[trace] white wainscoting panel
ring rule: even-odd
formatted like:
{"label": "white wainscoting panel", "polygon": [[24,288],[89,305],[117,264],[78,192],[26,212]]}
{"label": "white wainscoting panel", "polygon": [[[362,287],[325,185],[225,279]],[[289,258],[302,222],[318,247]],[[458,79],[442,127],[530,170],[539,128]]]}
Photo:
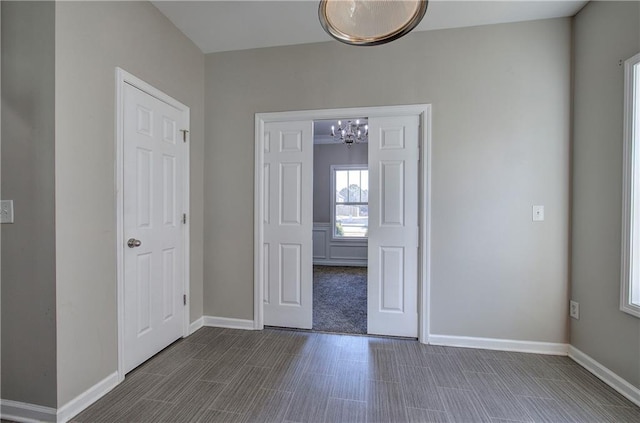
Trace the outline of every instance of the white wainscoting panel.
{"label": "white wainscoting panel", "polygon": [[367,253],[368,249],[367,244],[367,240],[332,240],[332,227],[330,223],[313,223],[313,265],[341,266],[350,266],[367,267]]}

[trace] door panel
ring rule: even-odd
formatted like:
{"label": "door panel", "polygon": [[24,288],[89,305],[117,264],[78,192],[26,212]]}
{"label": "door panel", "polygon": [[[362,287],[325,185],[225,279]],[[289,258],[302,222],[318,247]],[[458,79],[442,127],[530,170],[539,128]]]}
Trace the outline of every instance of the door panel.
{"label": "door panel", "polygon": [[[184,143],[178,141],[178,128],[186,128],[188,123],[184,121],[183,112],[125,83],[124,94],[124,148],[123,152],[124,188],[124,256],[124,355],[125,373],[131,370],[182,336],[184,324],[183,302],[184,286],[184,261],[183,228],[180,217],[183,211],[184,180],[182,175],[186,160]],[[130,238],[141,241],[139,246],[130,247],[125,244]]]}
{"label": "door panel", "polygon": [[264,258],[263,267],[263,300],[264,304],[270,304],[270,288],[269,284],[270,278],[270,266],[271,262],[270,255],[270,243],[263,243],[263,260]]}
{"label": "door panel", "polygon": [[301,285],[302,281],[301,274],[301,244],[280,244],[281,267],[280,276],[280,304],[299,306],[301,305]]}
{"label": "door panel", "polygon": [[302,163],[280,163],[280,175],[281,187],[279,194],[281,199],[280,216],[280,225],[293,225],[297,226],[301,225],[302,190],[301,181],[301,169]]}
{"label": "door panel", "polygon": [[176,157],[165,155],[163,157],[163,181],[164,185],[163,196],[163,217],[162,221],[165,226],[175,226],[176,212],[176,184],[175,186],[176,178],[175,172],[176,164]]}
{"label": "door panel", "polygon": [[396,226],[400,227],[404,224],[404,163],[401,161],[380,161],[380,204],[381,218],[380,225],[384,227]]}
{"label": "door panel", "polygon": [[418,192],[419,118],[415,116],[369,118],[369,170],[370,174],[369,191],[368,286],[368,333],[375,334],[416,337],[418,333],[418,226]]}
{"label": "door panel", "polygon": [[151,282],[151,255],[148,253],[137,255],[137,276],[135,283],[137,288],[136,293],[138,323],[137,328],[137,336],[140,336],[150,330],[150,324],[151,318],[150,314],[151,304],[151,290],[150,286]]}
{"label": "door panel", "polygon": [[137,188],[136,193],[138,224],[138,228],[150,227],[151,223],[151,207],[152,209],[151,199],[152,161],[153,153],[147,149],[141,148],[137,148],[137,158],[136,177],[137,181],[136,188]]}
{"label": "door panel", "polygon": [[264,325],[309,329],[312,327],[312,222],[313,134],[311,121],[299,122],[274,122],[265,124],[264,164],[264,246]]}
{"label": "door panel", "polygon": [[381,247],[379,250],[381,256],[380,261],[381,270],[380,275],[380,284],[381,310],[402,313],[404,310],[404,276],[403,272],[404,252],[402,247]]}
{"label": "door panel", "polygon": [[176,277],[175,272],[176,261],[175,248],[164,249],[162,253],[162,268],[163,272],[162,276],[164,315],[164,321],[166,321],[174,316],[176,304],[173,297],[174,293],[176,290],[175,281]]}

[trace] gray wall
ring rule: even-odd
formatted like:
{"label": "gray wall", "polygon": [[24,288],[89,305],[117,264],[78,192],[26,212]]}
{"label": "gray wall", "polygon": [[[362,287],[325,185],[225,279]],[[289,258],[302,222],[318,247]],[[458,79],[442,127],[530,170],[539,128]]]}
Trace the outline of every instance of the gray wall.
{"label": "gray wall", "polygon": [[[333,42],[212,54],[206,56],[205,222],[205,267],[204,314],[245,319],[253,318],[253,225],[254,113],[259,112],[420,103],[433,104],[431,322],[432,333],[441,334],[555,342],[567,342],[570,90],[570,18],[415,33],[393,43],[375,48],[350,47]],[[531,222],[531,205],[545,204],[546,222]]]}
{"label": "gray wall", "polygon": [[349,147],[342,144],[316,144],[313,149],[314,158],[313,203],[313,222],[329,223],[331,218],[330,210],[331,208],[331,174],[330,169],[331,165],[358,164],[368,164],[368,144],[356,144]]}
{"label": "gray wall", "polygon": [[60,2],[56,4],[56,148],[55,152],[58,352],[58,404],[63,405],[116,370],[117,366],[116,288],[115,141],[115,67],[119,66],[191,107],[191,316],[193,321],[202,315],[202,234],[204,127],[204,56],[197,47],[149,2]]}
{"label": "gray wall", "polygon": [[54,105],[55,61],[54,56],[55,6],[54,2],[2,2],[2,117],[2,187],[2,199],[14,199],[15,224],[2,224],[2,340],[2,398],[51,407],[56,407],[55,244],[54,199]]}
{"label": "gray wall", "polygon": [[572,282],[571,297],[580,303],[580,320],[571,320],[571,344],[636,386],[640,388],[640,320],[619,310],[620,292],[623,116],[624,68],[617,63],[621,59],[627,59],[640,51],[640,2],[590,2],[574,19],[574,109],[572,251]]}

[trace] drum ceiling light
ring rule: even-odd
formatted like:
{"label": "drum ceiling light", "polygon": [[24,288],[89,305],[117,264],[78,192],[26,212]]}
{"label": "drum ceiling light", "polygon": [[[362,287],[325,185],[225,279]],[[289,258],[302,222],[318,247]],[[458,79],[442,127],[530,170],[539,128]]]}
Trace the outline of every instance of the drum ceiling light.
{"label": "drum ceiling light", "polygon": [[407,34],[418,25],[426,13],[428,2],[427,0],[321,0],[319,6],[319,19],[322,26],[327,33],[338,41],[351,45],[364,46],[380,45],[397,39]]}

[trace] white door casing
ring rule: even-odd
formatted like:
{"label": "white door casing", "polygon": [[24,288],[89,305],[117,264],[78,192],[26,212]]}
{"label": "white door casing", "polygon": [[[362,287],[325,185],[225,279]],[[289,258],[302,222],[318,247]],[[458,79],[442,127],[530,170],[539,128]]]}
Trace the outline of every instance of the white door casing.
{"label": "white door casing", "polygon": [[264,321],[266,325],[310,329],[312,325],[312,212],[313,144],[313,124],[309,121],[297,122],[275,122],[265,125],[264,162],[263,174],[264,188],[263,208],[264,228],[264,242],[263,247],[265,272],[264,303]]}
{"label": "white door casing", "polygon": [[369,117],[369,228],[368,251],[368,333],[373,334],[418,337],[418,245],[419,241],[418,206],[419,116]]}
{"label": "white door casing", "polygon": [[[182,296],[186,294],[185,272],[187,265],[185,250],[185,232],[188,228],[183,221],[183,214],[186,210],[186,175],[188,168],[188,147],[183,141],[182,129],[188,129],[188,113],[173,106],[125,82],[122,88],[123,103],[122,116],[122,234],[118,247],[122,249],[123,305],[123,313],[118,316],[123,318],[122,360],[120,372],[127,373],[183,335],[185,324],[185,306]],[[132,240],[132,247],[128,246],[128,240]]]}
{"label": "white door casing", "polygon": [[419,173],[415,175],[416,183],[419,187],[417,199],[416,220],[420,224],[414,231],[419,243],[419,253],[415,257],[415,267],[417,271],[417,294],[414,298],[418,314],[416,324],[419,329],[417,335],[420,342],[428,344],[429,340],[430,243],[430,215],[431,203],[430,199],[431,187],[430,179],[431,125],[431,106],[427,104],[350,108],[264,113],[258,113],[255,117],[255,167],[254,228],[255,241],[254,248],[254,329],[262,329],[267,323],[264,299],[267,286],[267,276],[272,258],[266,257],[264,242],[266,238],[265,200],[267,183],[264,168],[266,161],[265,146],[269,141],[265,128],[273,122],[306,121],[311,125],[313,120],[323,119],[354,118],[368,116],[370,120],[374,118],[413,117],[418,122],[417,131],[417,141],[420,146],[418,153],[414,150],[415,157],[420,157]]}

